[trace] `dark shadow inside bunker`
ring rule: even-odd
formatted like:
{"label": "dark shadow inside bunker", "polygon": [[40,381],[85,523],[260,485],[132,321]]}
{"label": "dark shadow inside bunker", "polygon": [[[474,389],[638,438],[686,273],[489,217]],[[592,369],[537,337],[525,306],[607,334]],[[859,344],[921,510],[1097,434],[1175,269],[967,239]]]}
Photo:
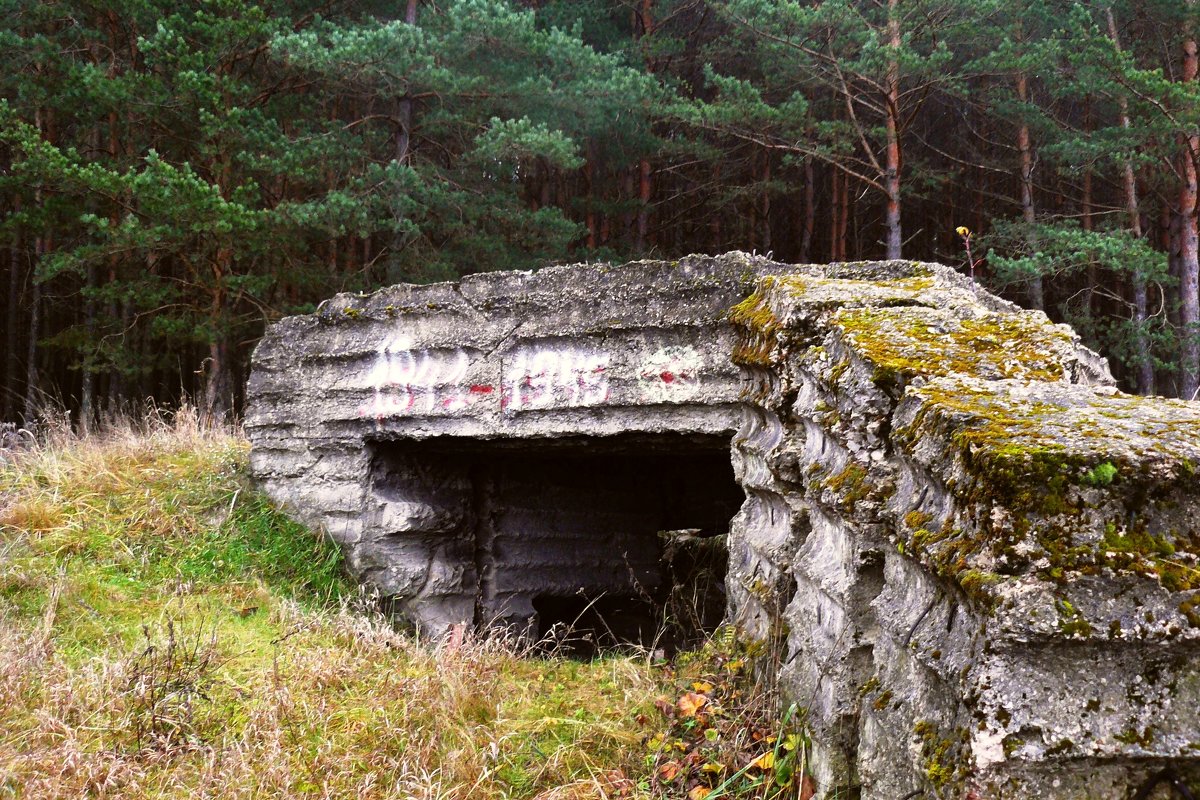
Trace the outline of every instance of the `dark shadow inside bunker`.
{"label": "dark shadow inside bunker", "polygon": [[462,565],[459,597],[474,595],[474,624],[480,628],[505,626],[569,652],[587,656],[598,649],[631,644],[668,650],[688,644],[714,629],[724,615],[725,535],[745,496],[733,475],[728,437],[677,433],[480,439],[440,436],[427,439],[400,439],[372,442],[372,486],[378,499],[418,509],[422,530],[395,535],[416,537]]}

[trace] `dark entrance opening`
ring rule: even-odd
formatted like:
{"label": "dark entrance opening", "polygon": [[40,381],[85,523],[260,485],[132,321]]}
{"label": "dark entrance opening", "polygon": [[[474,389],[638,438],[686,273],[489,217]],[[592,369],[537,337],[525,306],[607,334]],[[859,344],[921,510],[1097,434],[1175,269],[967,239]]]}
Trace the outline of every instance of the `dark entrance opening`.
{"label": "dark entrance opening", "polygon": [[582,650],[623,643],[673,647],[689,634],[716,627],[724,610],[724,535],[745,496],[733,477],[727,438],[681,434],[628,434],[615,436],[485,440],[460,437],[375,442],[372,472],[377,496],[402,503],[416,517],[435,522],[412,536],[441,540],[440,551],[464,562],[460,592],[475,595],[475,624],[516,626],[537,636],[562,636],[562,644]]}

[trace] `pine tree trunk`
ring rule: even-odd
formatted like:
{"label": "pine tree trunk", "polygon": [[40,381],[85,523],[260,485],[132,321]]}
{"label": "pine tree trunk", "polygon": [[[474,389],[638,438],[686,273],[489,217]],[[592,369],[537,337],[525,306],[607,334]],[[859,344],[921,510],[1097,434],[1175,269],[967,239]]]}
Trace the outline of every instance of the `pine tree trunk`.
{"label": "pine tree trunk", "polygon": [[752,149],[749,160],[749,179],[746,186],[745,195],[746,210],[740,216],[745,228],[744,241],[744,248],[754,252],[758,252],[758,236],[760,231],[759,208],[758,199],[755,194],[754,187],[759,175],[759,153],[758,149]]}
{"label": "pine tree trunk", "polygon": [[[1151,353],[1151,346],[1147,328],[1149,316],[1148,311],[1148,294],[1145,276],[1136,269],[1131,275],[1131,283],[1135,306],[1134,317],[1134,344],[1138,391],[1146,395],[1155,394],[1155,378]],[[1131,161],[1126,161],[1123,170],[1123,182],[1124,198],[1130,233],[1136,239],[1140,239],[1142,235],[1139,203],[1137,193],[1136,179]],[[1127,111],[1122,110],[1123,127],[1129,123]]]}
{"label": "pine tree trunk", "polygon": [[636,243],[636,214],[633,209],[633,199],[636,195],[636,166],[628,166],[620,169],[620,177],[619,198],[624,209],[621,216],[621,225],[622,231],[621,240],[626,246],[632,248]]}
{"label": "pine tree trunk", "polygon": [[[229,244],[219,244],[211,260],[212,281],[208,322],[212,338],[209,345],[209,365],[205,390],[204,412],[211,423],[222,424],[226,422],[232,409],[231,349],[229,345],[230,325],[230,315],[229,280],[233,273],[233,254]],[[224,158],[219,174],[219,185],[224,193],[232,184],[230,159]]]}
{"label": "pine tree trunk", "polygon": [[544,160],[541,166],[541,180],[539,190],[538,201],[541,208],[546,208],[551,206],[554,202],[552,191],[554,180],[552,169]]}
{"label": "pine tree trunk", "polygon": [[[94,412],[94,396],[95,378],[93,368],[92,350],[97,338],[97,319],[95,293],[98,286],[98,269],[94,261],[89,260],[86,269],[83,302],[85,341],[80,352],[81,367],[80,374],[81,379],[79,425],[80,431],[85,434],[91,431]],[[99,126],[94,126],[90,133],[90,145],[93,155],[100,152],[101,133]],[[96,213],[95,203],[89,203],[89,213]]]}
{"label": "pine tree trunk", "polygon": [[[120,366],[114,365],[109,375],[108,386],[104,401],[106,408],[114,411],[121,408],[125,394],[125,375]],[[121,152],[119,136],[119,118],[114,110],[108,117],[108,151],[114,165],[119,163],[118,157]],[[108,257],[107,272],[108,285],[114,285],[118,279],[120,263],[119,256],[115,252]],[[119,318],[120,309],[116,300],[110,300],[106,309],[108,320],[115,320]],[[119,204],[114,204],[109,219],[113,230],[117,229],[121,220]],[[131,199],[127,191],[126,202],[131,205]]]}
{"label": "pine tree trunk", "polygon": [[94,396],[95,378],[90,350],[95,346],[97,334],[96,306],[94,296],[98,280],[98,269],[94,263],[89,263],[86,270],[84,308],[84,325],[86,336],[81,361],[81,385],[79,425],[81,431],[86,434],[92,429],[94,416]]}
{"label": "pine tree trunk", "polygon": [[[1093,220],[1094,209],[1093,198],[1093,175],[1090,166],[1085,166],[1082,178],[1081,219],[1081,226],[1084,231],[1090,232],[1094,229]],[[1096,310],[1096,303],[1098,280],[1097,266],[1094,258],[1089,258],[1086,271],[1086,308],[1089,319],[1095,316]],[[1084,132],[1090,137],[1093,128],[1091,95],[1087,94],[1084,99]]]}
{"label": "pine tree trunk", "polygon": [[[1181,208],[1185,209],[1180,216],[1181,227],[1180,244],[1180,320],[1182,340],[1180,362],[1180,396],[1186,399],[1196,399],[1200,393],[1200,324],[1200,290],[1197,265],[1200,260],[1200,244],[1198,235],[1195,203],[1196,197],[1196,182],[1195,167],[1184,179],[1185,186],[1181,190]],[[1184,202],[1191,202],[1191,207],[1184,206]]]}
{"label": "pine tree trunk", "polygon": [[[1020,184],[1022,217],[1027,226],[1030,248],[1036,251],[1036,236],[1033,231],[1036,218],[1033,177],[1034,166],[1030,131],[1027,123],[1022,120],[1018,132],[1018,148],[1020,159]],[[1041,274],[1030,277],[1027,287],[1031,308],[1044,310],[1044,288]],[[1018,97],[1023,104],[1028,101],[1028,87],[1027,76],[1023,72],[1018,74],[1017,81]]]}
{"label": "pine tree trunk", "polygon": [[[1179,222],[1181,226],[1179,258],[1181,347],[1180,368],[1180,396],[1186,399],[1195,399],[1200,393],[1200,284],[1200,233],[1197,226],[1197,159],[1200,155],[1200,136],[1190,133],[1181,136],[1180,172],[1181,182],[1178,205]],[[1188,38],[1183,45],[1184,54],[1181,81],[1194,82],[1200,69],[1197,41],[1189,30]],[[1189,7],[1195,7],[1195,0],[1189,0]]]}
{"label": "pine tree trunk", "polygon": [[[587,249],[594,250],[597,246],[597,231],[596,218],[593,206],[594,161],[593,146],[589,141],[586,158],[583,170],[583,174],[585,186],[585,200],[586,206],[585,215],[585,221],[587,232]],[[639,240],[639,252],[640,250],[640,238]]]}
{"label": "pine tree trunk", "polygon": [[[397,112],[397,127],[395,155],[395,160],[399,163],[408,163],[410,158],[411,142],[411,133],[413,114],[413,101],[407,94],[399,100]],[[417,20],[418,0],[407,0],[404,21],[409,25],[415,25]]]}
{"label": "pine tree trunk", "polygon": [[[713,210],[709,223],[709,252],[714,255],[720,253],[723,239],[721,210]],[[721,174],[721,163],[717,160],[713,165],[712,184],[715,186],[720,186]]]}
{"label": "pine tree trunk", "polygon": [[[20,363],[17,358],[17,349],[20,345],[20,285],[23,275],[22,263],[24,254],[20,248],[20,228],[12,228],[12,245],[8,254],[8,320],[5,326],[5,376],[4,391],[0,392],[4,397],[4,420],[16,420],[17,402],[17,374],[20,370]],[[20,198],[13,200],[13,212],[20,212]]]}
{"label": "pine tree trunk", "polygon": [[839,244],[845,245],[841,240],[841,228],[839,215],[843,213],[845,209],[840,191],[841,187],[842,177],[841,171],[834,168],[831,172],[831,202],[830,225],[830,262],[837,262],[843,260],[843,249]]}
{"label": "pine tree trunk", "polygon": [[648,159],[639,160],[638,171],[639,193],[639,203],[637,217],[637,226],[636,249],[639,254],[645,253],[648,245],[650,200],[652,195],[651,165]]}
{"label": "pine tree trunk", "polygon": [[806,262],[810,261],[815,222],[815,201],[814,170],[812,159],[805,159],[804,166],[805,184],[804,188],[801,226],[801,236],[799,262]]}
{"label": "pine tree trunk", "polygon": [[[645,254],[649,245],[649,226],[650,202],[652,195],[652,168],[649,160],[643,156],[638,163],[638,207],[636,221],[636,236],[635,247],[638,254]],[[642,44],[644,62],[648,73],[655,74],[656,64],[646,47],[649,39],[654,33],[653,0],[641,0],[636,15],[636,25],[634,35]]]}
{"label": "pine tree trunk", "polygon": [[[1134,302],[1134,345],[1138,390],[1142,395],[1155,394],[1155,378],[1147,325],[1148,321],[1148,293],[1145,277],[1136,269],[1131,275],[1131,285]],[[1128,227],[1134,239],[1142,239],[1142,229],[1136,179],[1132,161],[1127,159],[1123,165],[1122,176],[1123,197]],[[1119,99],[1119,121],[1123,130],[1130,130],[1131,124],[1127,98],[1122,94]],[[1121,45],[1113,13],[1110,6],[1106,11],[1108,31],[1113,44],[1119,52]]]}
{"label": "pine tree trunk", "polygon": [[225,288],[228,271],[227,252],[219,252],[214,260],[213,272],[214,284],[210,300],[209,323],[212,330],[207,368],[205,375],[204,414],[210,422],[220,424],[226,420],[231,409],[230,400],[232,392],[232,383],[230,375],[230,348],[228,342],[228,302]]}
{"label": "pine tree trunk", "polygon": [[[46,235],[39,235],[34,239],[34,257],[30,277],[28,337],[24,407],[24,418],[27,423],[31,423],[38,417],[41,410],[38,364],[38,340],[40,336],[41,314],[41,286],[37,271],[42,259],[48,251],[49,243]],[[38,109],[35,113],[35,126],[49,139],[49,124],[45,124],[42,110]],[[41,207],[43,200],[42,190],[38,187],[34,195],[35,206]]]}
{"label": "pine tree trunk", "polygon": [[[847,235],[852,214],[852,195],[850,189],[850,176],[842,172],[841,180],[840,205],[838,238],[839,244],[839,260],[844,261],[848,260],[849,252],[847,245]],[[856,246],[856,253],[860,252]]]}
{"label": "pine tree trunk", "polygon": [[[19,343],[20,309],[19,302],[22,274],[22,242],[19,228],[15,229],[10,251],[9,290],[7,308],[5,381],[3,394],[4,400],[4,420],[15,420],[15,403],[19,368],[18,351]],[[14,204],[14,211],[19,211],[20,204],[18,199]]]}
{"label": "pine tree trunk", "polygon": [[[901,259],[902,241],[901,216],[901,151],[899,135],[899,118],[900,70],[898,58],[893,54],[887,68],[886,81],[886,142],[885,187],[887,196],[886,217],[886,258],[891,259]],[[888,20],[887,24],[889,45],[895,52],[901,47],[901,37],[898,7],[899,0],[888,0]]]}
{"label": "pine tree trunk", "polygon": [[209,344],[209,362],[205,390],[205,399],[204,414],[210,422],[220,424],[227,420],[231,408],[230,403],[232,384],[230,373],[228,340],[223,334],[218,333],[216,340]]}
{"label": "pine tree trunk", "polygon": [[[30,275],[29,310],[29,317],[27,333],[28,338],[24,406],[23,412],[25,421],[31,424],[37,417],[40,410],[38,363],[38,339],[40,335],[41,312],[41,285],[34,273]],[[35,253],[34,270],[45,250],[45,241],[39,236],[35,241]]]}
{"label": "pine tree trunk", "polygon": [[771,172],[770,151],[763,153],[763,163],[761,180],[763,184],[760,200],[761,236],[761,250],[765,253],[773,252],[771,223],[770,219],[771,203],[769,188],[769,183],[771,179]]}

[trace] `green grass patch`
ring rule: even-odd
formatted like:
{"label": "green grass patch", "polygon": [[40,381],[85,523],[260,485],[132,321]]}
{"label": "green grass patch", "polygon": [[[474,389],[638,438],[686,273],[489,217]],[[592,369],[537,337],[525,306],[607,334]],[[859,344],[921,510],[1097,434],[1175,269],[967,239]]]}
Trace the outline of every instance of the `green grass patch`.
{"label": "green grass patch", "polygon": [[[583,662],[532,651],[515,642],[471,637],[435,646],[396,631],[362,602],[342,573],[338,548],[282,515],[247,479],[247,444],[240,438],[178,428],[57,443],[0,468],[0,798],[108,796],[162,798],[202,796],[570,800],[613,797],[666,798],[717,785],[706,772],[674,783],[655,778],[657,742],[684,741],[680,718],[663,718],[656,709],[673,707],[679,690],[673,668],[624,654]],[[761,763],[733,797],[768,796],[752,787],[797,786],[794,780],[771,782]],[[737,721],[723,719],[720,733],[733,742]]]}

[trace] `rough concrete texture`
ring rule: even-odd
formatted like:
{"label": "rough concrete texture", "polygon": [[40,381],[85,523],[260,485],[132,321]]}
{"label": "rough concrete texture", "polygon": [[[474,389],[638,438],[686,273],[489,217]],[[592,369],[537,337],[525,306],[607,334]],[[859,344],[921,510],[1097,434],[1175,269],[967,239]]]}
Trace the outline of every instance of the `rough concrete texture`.
{"label": "rough concrete texture", "polygon": [[503,620],[533,624],[568,598],[644,594],[664,579],[659,530],[729,531],[728,618],[777,648],[784,687],[807,712],[820,798],[1123,798],[1165,765],[1194,778],[1200,770],[1200,507],[1195,470],[1200,463],[1200,404],[1128,397],[1115,391],[1104,360],[1080,345],[1072,331],[988,294],[946,267],[906,262],[791,267],[736,253],[720,257],[478,275],[454,284],[393,287],[368,296],[338,296],[313,314],[273,325],[255,353],[247,422],[254,473],[272,496],[343,544],[351,571],[413,623],[434,634],[457,622]]}
{"label": "rough concrete texture", "polygon": [[1200,499],[1195,472],[1200,464],[1200,404],[1130,397],[1116,392],[1102,360],[1081,346],[1070,330],[973,289],[960,277],[937,265],[892,263],[829,266],[818,274],[768,278],[732,313],[743,332],[734,356],[750,378],[744,422],[734,441],[735,469],[748,497],[730,532],[729,613],[742,625],[779,645],[786,685],[808,714],[821,797],[1127,798],[1147,777],[1167,766],[1194,777],[1200,770],[1200,566]]}

